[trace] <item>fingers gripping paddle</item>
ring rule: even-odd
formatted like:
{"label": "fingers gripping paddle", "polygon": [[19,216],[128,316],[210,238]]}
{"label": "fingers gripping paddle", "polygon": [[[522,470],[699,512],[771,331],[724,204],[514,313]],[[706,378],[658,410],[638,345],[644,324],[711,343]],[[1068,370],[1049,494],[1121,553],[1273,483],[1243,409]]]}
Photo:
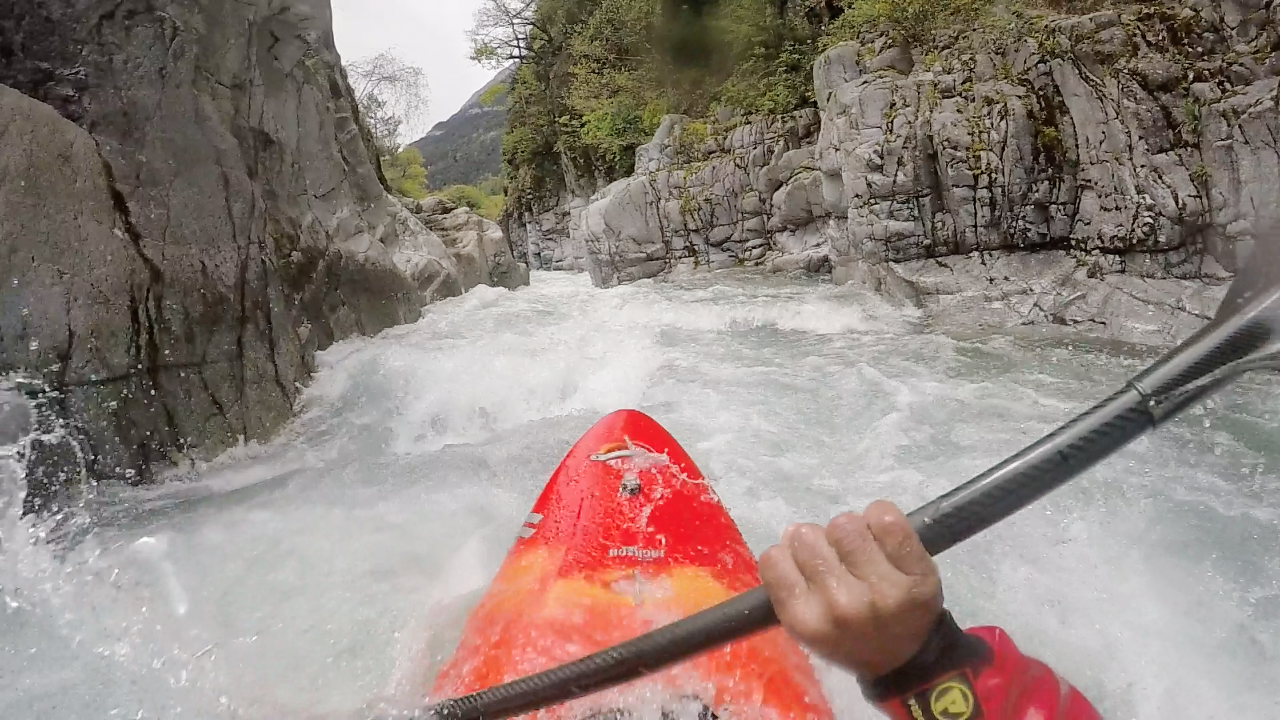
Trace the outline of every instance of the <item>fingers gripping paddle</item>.
{"label": "fingers gripping paddle", "polygon": [[[1280,242],[1270,238],[1256,241],[1212,322],[1101,402],[1033,444],[966,483],[908,514],[930,555],[936,555],[981,532],[1051,492],[1138,437],[1244,373],[1258,369],[1280,369],[1280,356],[1271,340],[1280,337]],[[458,698],[446,700],[411,716],[420,720],[486,720],[512,717],[614,687],[778,624],[778,619],[763,588],[757,587],[716,606],[571,663]]]}

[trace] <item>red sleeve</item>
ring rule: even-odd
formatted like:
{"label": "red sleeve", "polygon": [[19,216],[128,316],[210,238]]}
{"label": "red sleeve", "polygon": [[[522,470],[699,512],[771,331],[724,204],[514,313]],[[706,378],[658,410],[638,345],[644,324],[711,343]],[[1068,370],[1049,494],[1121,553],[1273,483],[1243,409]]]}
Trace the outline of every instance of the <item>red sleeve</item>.
{"label": "red sleeve", "polygon": [[1083,695],[1044,663],[1023,654],[1004,631],[996,627],[981,627],[962,632],[946,612],[921,652],[904,666],[884,677],[863,685],[866,696],[893,720],[1101,720],[1101,716]]}

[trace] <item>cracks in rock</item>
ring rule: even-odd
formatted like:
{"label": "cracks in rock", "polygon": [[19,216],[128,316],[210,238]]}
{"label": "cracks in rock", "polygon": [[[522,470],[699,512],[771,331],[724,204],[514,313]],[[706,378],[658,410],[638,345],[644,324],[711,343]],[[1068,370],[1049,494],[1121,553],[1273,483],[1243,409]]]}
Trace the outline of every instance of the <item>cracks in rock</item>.
{"label": "cracks in rock", "polygon": [[[1280,138],[1277,138],[1275,127],[1273,123],[1265,123],[1264,125],[1270,138],[1270,142],[1265,144],[1278,159],[1280,159]],[[1280,101],[1277,101],[1277,107],[1280,107]],[[1280,85],[1277,89],[1280,90]]]}
{"label": "cracks in rock", "polygon": [[[205,368],[215,364],[222,364],[226,363],[211,363],[208,359],[208,347],[206,346],[203,359],[193,369],[200,382],[216,411],[223,421],[226,427],[227,438],[236,438],[235,428],[225,407],[214,391],[204,372]],[[208,271],[206,264],[201,260],[202,275],[207,279]],[[186,369],[190,364],[177,364],[165,369],[175,368]]]}
{"label": "cracks in rock", "polygon": [[160,313],[163,307],[165,279],[160,266],[146,254],[144,247],[144,238],[134,221],[131,209],[117,182],[113,168],[100,143],[95,139],[95,144],[102,166],[108,191],[117,215],[132,246],[148,273],[148,282],[141,303],[133,288],[130,289],[130,313],[133,338],[132,358],[139,368],[146,371],[151,394],[164,415],[167,430],[177,429],[172,411],[157,393],[160,383],[159,367],[161,354],[159,340]]}
{"label": "cracks in rock", "polygon": [[[217,166],[222,187],[223,203],[230,232],[239,256],[235,291],[237,308],[239,315],[236,322],[236,344],[232,375],[234,383],[238,385],[240,407],[242,408],[239,435],[248,437],[247,413],[243,410],[251,400],[247,396],[247,369],[245,363],[244,337],[250,326],[247,308],[248,265],[250,252],[247,241],[243,241],[232,202],[232,183],[225,164],[220,146],[213,138],[209,138],[210,146],[214,148],[217,156]],[[208,129],[201,122],[201,131],[208,139]],[[210,395],[216,407],[221,407],[221,401]],[[236,428],[228,417],[228,423],[234,436]]]}
{"label": "cracks in rock", "polygon": [[167,89],[170,70],[178,64],[174,59],[174,49],[184,29],[180,23],[168,13],[152,8],[152,13],[168,21],[161,30],[165,34],[166,45],[165,56],[166,62],[159,67],[157,71],[160,79],[160,88],[159,99],[167,96]]}
{"label": "cracks in rock", "polygon": [[164,416],[166,429],[176,431],[177,427],[176,420],[170,407],[158,393],[160,386],[160,358],[161,354],[157,329],[161,323],[158,314],[163,307],[163,283],[154,283],[147,288],[146,301],[144,305],[148,329],[146,346],[147,354],[147,365],[151,382],[151,390],[155,404],[159,406]]}
{"label": "cracks in rock", "polygon": [[75,339],[75,334],[71,319],[72,315],[72,297],[68,291],[65,298],[65,309],[67,320],[66,348],[58,370],[57,387],[67,387]]}
{"label": "cracks in rock", "polygon": [[[973,242],[973,246],[968,248],[956,247],[967,252],[981,249],[979,219],[979,191],[982,174],[985,169],[985,159],[982,155],[983,144],[979,139],[981,105],[976,103],[977,109],[972,112],[970,126],[970,169],[974,182],[971,201]],[[973,161],[973,149],[976,145],[978,147],[977,156],[977,165]]]}
{"label": "cracks in rock", "polygon": [[[73,382],[68,382],[62,387],[71,388],[105,387],[130,381],[139,378],[149,379],[151,370],[142,366],[135,371],[121,373],[114,375]],[[162,372],[174,371],[199,370],[220,365],[227,364],[231,361],[217,361],[201,360],[192,362],[181,362],[164,364],[155,369]],[[140,311],[141,305],[136,303],[136,295],[131,297],[130,309],[131,315],[131,324],[140,329],[142,325],[142,318],[140,314],[135,315],[135,310]]]}
{"label": "cracks in rock", "polygon": [[[269,283],[264,283],[263,293],[265,297],[266,307],[263,314],[266,321],[268,348],[271,356],[274,379],[284,401],[292,406],[293,397],[281,376],[280,362],[274,318],[274,310]],[[264,277],[269,278],[271,274],[269,262],[266,258],[261,258]]]}
{"label": "cracks in rock", "polygon": [[[247,370],[245,362],[245,334],[249,329],[250,324],[248,318],[247,302],[248,268],[248,249],[242,249],[242,254],[238,263],[236,287],[238,316],[237,320],[236,345],[236,351],[233,375],[239,386],[240,403],[242,407],[250,399],[246,397],[247,387]],[[247,434],[247,419],[241,431]],[[228,213],[231,211],[228,197]]]}
{"label": "cracks in rock", "polygon": [[[666,251],[666,259],[669,266],[673,251],[669,238],[674,239],[674,233],[670,233],[665,224],[665,213],[662,200],[656,184],[650,176],[643,181],[647,184],[648,208],[653,212],[658,228],[658,234]],[[686,223],[685,242],[693,252],[696,260],[696,247],[694,247]],[[610,269],[616,278],[618,273],[616,264]],[[612,263],[616,263],[610,252]]]}
{"label": "cracks in rock", "polygon": [[127,377],[135,377],[139,374],[147,372],[141,361],[144,354],[142,338],[144,333],[141,310],[137,295],[133,286],[129,288],[129,308],[131,344],[130,354],[131,366],[137,369],[138,373],[128,373]]}
{"label": "cracks in rock", "polygon": [[221,81],[204,68],[199,67],[195,69],[200,75],[204,77],[206,81],[230,93],[232,88]]}
{"label": "cracks in rock", "polygon": [[159,268],[145,252],[143,248],[144,239],[135,224],[132,216],[132,212],[122,192],[117,184],[113,167],[103,151],[100,143],[95,139],[95,144],[105,176],[107,187],[117,214],[123,225],[125,233],[131,242],[136,254],[147,268],[150,276],[154,280],[158,279],[162,281],[162,274]]}
{"label": "cracks in rock", "polygon": [[309,192],[307,193],[309,200],[323,200],[338,190],[339,188],[335,185],[321,193],[317,194],[313,192]]}
{"label": "cracks in rock", "polygon": [[120,21],[126,22],[144,13],[136,11],[129,14],[122,13],[123,7],[131,1],[129,0],[117,0],[112,6],[102,9],[98,14],[97,21],[93,23],[93,27],[101,27],[109,23]]}
{"label": "cracks in rock", "polygon": [[1012,142],[1011,137],[1012,125],[1009,109],[1010,99],[1006,98],[993,110],[993,121],[1003,125],[1003,136],[1000,140],[998,160],[1004,167],[1003,187],[998,198],[995,186],[989,189],[989,207],[993,224],[1000,234],[998,242],[1003,246],[1021,246],[1014,242],[1010,227],[1016,219],[1011,195],[1019,190],[1011,180],[1013,164],[1007,161]]}
{"label": "cracks in rock", "polygon": [[1124,295],[1144,305],[1164,307],[1175,312],[1183,313],[1207,321],[1212,320],[1213,315],[1194,311],[1183,302],[1174,303],[1172,302],[1164,302],[1143,297],[1122,287],[1112,285],[1108,288],[1114,292]]}
{"label": "cracks in rock", "polygon": [[[1065,156],[1064,163],[1069,165],[1072,161],[1072,154],[1075,154],[1075,167],[1077,171],[1073,178],[1074,182],[1074,199],[1069,204],[1069,214],[1066,232],[1066,237],[1069,243],[1076,235],[1081,207],[1081,184],[1078,169],[1083,162],[1081,158],[1079,129],[1076,123],[1075,114],[1070,111],[1070,107],[1068,104],[1066,119],[1070,124],[1072,145],[1063,147]],[[1055,77],[1055,84],[1061,96],[1062,90]]]}

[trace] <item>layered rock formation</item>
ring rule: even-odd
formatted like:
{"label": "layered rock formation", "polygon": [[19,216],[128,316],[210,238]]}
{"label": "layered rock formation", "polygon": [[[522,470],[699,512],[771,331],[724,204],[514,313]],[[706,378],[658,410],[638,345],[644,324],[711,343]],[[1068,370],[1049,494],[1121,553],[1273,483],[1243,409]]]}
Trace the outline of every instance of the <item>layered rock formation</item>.
{"label": "layered rock formation", "polygon": [[[0,9],[0,81],[22,92],[0,87],[0,345],[0,373],[24,372],[53,387],[60,413],[84,429],[91,475],[141,481],[182,454],[205,458],[243,439],[265,439],[288,418],[315,351],[338,339],[414,320],[425,302],[463,292],[495,265],[460,268],[456,253],[386,192],[332,42],[328,0],[252,0],[208,6],[186,0],[124,0],[88,10],[72,0],[13,0]],[[507,268],[508,285],[520,276]]]}
{"label": "layered rock formation", "polygon": [[506,232],[517,258],[527,263],[530,268],[536,270],[581,272],[587,270],[587,253],[585,245],[570,238],[570,218],[587,206],[590,193],[585,197],[566,192],[554,201],[549,201],[536,208],[513,211],[509,205],[503,218]]}
{"label": "layered rock formation", "polygon": [[1066,324],[1107,335],[1165,344],[1186,334],[1212,314],[1236,265],[1236,245],[1252,238],[1280,191],[1276,96],[1280,62],[1280,5],[1261,0],[1212,4],[1200,0],[1189,6],[1147,7],[1068,18],[1010,17],[1007,25],[952,38],[940,54],[913,54],[874,35],[830,49],[814,67],[819,111],[740,125],[725,117],[707,126],[674,116],[637,155],[637,175],[612,184],[570,213],[568,243],[551,254],[581,257],[597,283],[606,286],[693,265],[762,264],[780,270],[832,271],[836,282],[861,282],[930,309],[937,319],[969,325]]}
{"label": "layered rock formation", "polygon": [[496,223],[480,216],[468,208],[438,197],[412,203],[412,209],[428,230],[440,237],[457,269],[459,281],[468,290],[481,284],[514,289],[528,284],[530,279],[528,267],[514,259],[511,248],[503,231]]}
{"label": "layered rock formation", "polygon": [[827,265],[826,243],[818,221],[828,216],[814,151],[819,129],[818,112],[809,109],[789,116],[741,124],[729,132],[675,115],[665,119],[654,140],[637,151],[637,175],[614,183],[570,220],[570,235],[585,250],[586,266],[596,283],[604,286],[655,276],[675,266],[719,268],[762,261],[771,250],[784,255],[789,266],[819,271]]}

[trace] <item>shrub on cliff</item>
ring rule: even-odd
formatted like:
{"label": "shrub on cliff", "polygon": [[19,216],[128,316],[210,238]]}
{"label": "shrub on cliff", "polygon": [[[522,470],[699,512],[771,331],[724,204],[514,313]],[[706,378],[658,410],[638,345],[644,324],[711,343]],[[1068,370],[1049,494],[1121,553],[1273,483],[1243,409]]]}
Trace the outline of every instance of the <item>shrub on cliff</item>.
{"label": "shrub on cliff", "polygon": [[467,207],[483,217],[496,221],[501,214],[504,204],[504,198],[501,193],[499,181],[493,180],[486,180],[481,187],[466,185],[454,185],[432,194],[447,199],[457,205]]}
{"label": "shrub on cliff", "polygon": [[381,159],[381,166],[389,187],[395,194],[414,199],[424,199],[427,195],[426,186],[427,172],[421,155],[417,149],[410,145],[395,154]]}
{"label": "shrub on cliff", "polygon": [[[907,45],[918,47],[930,47],[934,45],[939,32],[948,29],[971,26],[989,13],[994,5],[994,0],[855,0],[846,3],[844,12],[827,28],[823,42],[827,47],[846,40],[855,39],[864,32],[880,30],[888,32]],[[1072,0],[1059,0],[1066,4]]]}
{"label": "shrub on cliff", "polygon": [[659,3],[652,0],[601,0],[589,17],[567,41],[568,56],[572,59],[564,100],[567,107],[558,119],[558,129],[569,148],[579,148],[612,175],[629,173],[634,160],[634,148],[651,138],[669,105],[664,98],[663,85],[653,48],[652,35],[660,15]]}

